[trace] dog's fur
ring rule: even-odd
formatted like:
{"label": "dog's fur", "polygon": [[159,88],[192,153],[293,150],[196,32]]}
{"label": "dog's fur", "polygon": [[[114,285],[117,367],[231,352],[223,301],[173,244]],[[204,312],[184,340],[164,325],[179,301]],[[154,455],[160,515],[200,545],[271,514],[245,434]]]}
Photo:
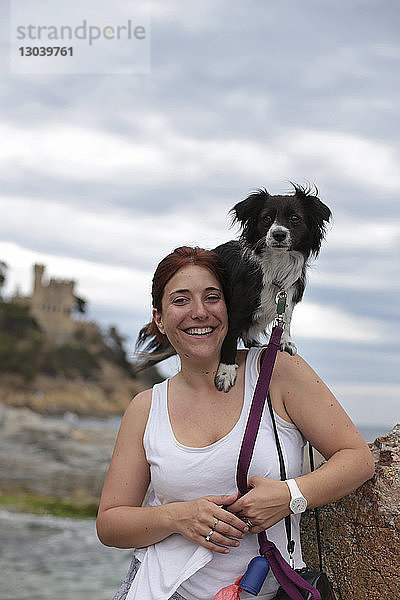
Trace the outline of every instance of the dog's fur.
{"label": "dog's fur", "polygon": [[[331,211],[317,196],[318,191],[292,184],[295,192],[288,195],[271,195],[264,189],[258,190],[232,208],[233,220],[241,225],[240,240],[227,242],[214,249],[224,260],[228,275],[228,287],[227,300],[229,316],[229,328],[221,350],[221,360],[215,379],[216,388],[226,392],[234,385],[236,378],[236,368],[235,361],[238,338],[242,339],[246,346],[258,345],[258,337],[274,319],[276,314],[275,298],[278,291],[285,290],[287,294],[287,307],[285,313],[285,326],[280,349],[294,355],[297,350],[290,336],[290,324],[294,306],[302,299],[305,287],[308,258],[318,255]],[[155,340],[149,340],[146,327],[139,333],[138,348],[146,344],[146,359],[141,368],[154,364],[175,353],[171,345],[163,347]]]}

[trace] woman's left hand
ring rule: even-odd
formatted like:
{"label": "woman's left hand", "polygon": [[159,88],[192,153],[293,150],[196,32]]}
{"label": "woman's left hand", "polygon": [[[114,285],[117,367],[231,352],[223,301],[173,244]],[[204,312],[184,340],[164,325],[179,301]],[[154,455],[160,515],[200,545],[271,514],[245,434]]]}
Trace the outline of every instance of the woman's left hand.
{"label": "woman's left hand", "polygon": [[229,506],[228,510],[240,517],[250,520],[252,525],[250,529],[251,533],[259,533],[270,527],[291,513],[289,506],[290,498],[290,493],[287,484],[282,481],[267,478],[259,476],[254,476],[248,479],[248,484],[252,489]]}

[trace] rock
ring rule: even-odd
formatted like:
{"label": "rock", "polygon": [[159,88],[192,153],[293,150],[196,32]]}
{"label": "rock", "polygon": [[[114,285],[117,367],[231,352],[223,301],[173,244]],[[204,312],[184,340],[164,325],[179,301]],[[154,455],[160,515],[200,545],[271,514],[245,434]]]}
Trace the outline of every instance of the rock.
{"label": "rock", "polygon": [[25,492],[63,499],[71,499],[84,503],[98,503],[105,475],[109,464],[116,436],[115,429],[105,427],[88,429],[60,418],[46,418],[28,409],[17,409],[0,405],[0,491],[11,493]]}
{"label": "rock", "polygon": [[43,374],[37,375],[31,383],[24,383],[22,379],[11,375],[2,376],[0,383],[0,403],[17,408],[27,407],[34,411],[47,415],[62,415],[67,412],[74,413],[80,416],[91,416],[104,417],[122,415],[133,396],[147,387],[150,387],[144,379],[135,379],[129,378],[118,369],[105,363],[102,373],[101,381],[91,381],[61,377],[51,377]]}
{"label": "rock", "polygon": [[[323,551],[324,567],[331,581],[336,587],[337,597],[349,600],[398,600],[400,596],[400,425],[396,425],[392,431],[386,435],[378,438],[370,446],[376,465],[374,477],[346,498],[319,509],[319,514]],[[311,514],[305,514],[302,520],[302,543],[304,558],[309,565],[317,567],[318,563],[317,545],[315,539],[315,523]]]}

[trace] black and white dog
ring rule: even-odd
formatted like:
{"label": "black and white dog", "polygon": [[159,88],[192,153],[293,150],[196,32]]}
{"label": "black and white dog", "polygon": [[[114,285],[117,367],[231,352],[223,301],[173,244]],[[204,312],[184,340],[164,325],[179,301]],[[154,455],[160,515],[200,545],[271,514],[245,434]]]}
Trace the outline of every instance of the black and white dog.
{"label": "black and white dog", "polygon": [[[325,232],[326,224],[331,216],[331,211],[317,196],[318,191],[293,184],[294,192],[288,195],[271,195],[264,189],[258,190],[239,203],[231,210],[233,221],[240,224],[241,232],[239,240],[227,242],[214,249],[224,260],[228,277],[228,288],[227,299],[229,319],[229,328],[222,347],[220,363],[215,379],[215,384],[218,390],[227,392],[235,384],[237,367],[235,361],[238,338],[248,347],[260,344],[258,338],[276,317],[276,295],[281,289],[287,292],[287,307],[285,313],[285,326],[280,349],[293,355],[298,351],[290,336],[290,324],[294,306],[302,299],[305,287],[308,258],[318,255]],[[138,347],[146,343],[146,360],[139,369],[154,364],[174,354],[172,346],[162,348],[158,342],[148,340],[145,326],[139,334]]]}
{"label": "black and white dog", "polygon": [[317,196],[318,191],[292,184],[295,192],[288,195],[271,195],[264,189],[250,195],[232,209],[233,220],[241,225],[240,241],[230,241],[214,249],[225,261],[229,278],[229,330],[222,346],[220,363],[215,379],[216,387],[221,391],[228,391],[234,384],[236,377],[235,358],[238,338],[242,338],[247,347],[257,345],[259,336],[276,317],[276,295],[281,289],[287,293],[287,307],[285,313],[285,326],[280,349],[294,355],[298,351],[290,336],[290,326],[293,308],[302,298],[305,288],[308,259],[318,255],[325,232],[326,224],[330,219],[331,211]]}

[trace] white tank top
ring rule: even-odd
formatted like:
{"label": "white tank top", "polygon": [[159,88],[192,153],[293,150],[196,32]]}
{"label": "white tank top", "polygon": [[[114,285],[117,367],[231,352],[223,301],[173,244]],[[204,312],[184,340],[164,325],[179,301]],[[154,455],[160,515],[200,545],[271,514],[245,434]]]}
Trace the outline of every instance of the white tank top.
{"label": "white tank top", "polygon": [[[183,445],[175,438],[169,417],[167,397],[168,389],[168,379],[153,387],[151,407],[143,439],[146,456],[150,467],[152,490],[147,501],[147,505],[157,505],[178,501],[185,501],[207,495],[229,494],[237,492],[236,471],[238,456],[258,374],[257,366],[261,348],[250,348],[246,357],[244,401],[240,417],[231,431],[218,441],[206,447],[196,448]],[[259,553],[257,535],[249,533],[242,540],[239,548],[232,548],[228,556],[212,552],[212,559],[180,584],[177,591],[188,600],[212,600],[218,590],[232,583],[245,571],[250,560]],[[249,470],[249,476],[258,475],[274,479],[280,479],[279,463],[270,414],[266,404]],[[286,421],[275,413],[276,424],[282,448],[288,479],[301,475],[302,471],[304,438],[295,425]],[[286,531],[283,520],[267,530],[267,537],[276,544],[284,558],[288,560]],[[302,561],[299,529],[300,515],[292,515],[292,536],[295,543],[294,559],[296,568],[302,568],[306,564]],[[274,597],[278,584],[270,571],[258,597],[259,600],[268,600]],[[136,550],[136,556],[142,561],[146,550]],[[241,599],[254,597],[246,592],[241,592]],[[158,560],[158,569],[163,567]],[[158,577],[154,571],[151,577]]]}

